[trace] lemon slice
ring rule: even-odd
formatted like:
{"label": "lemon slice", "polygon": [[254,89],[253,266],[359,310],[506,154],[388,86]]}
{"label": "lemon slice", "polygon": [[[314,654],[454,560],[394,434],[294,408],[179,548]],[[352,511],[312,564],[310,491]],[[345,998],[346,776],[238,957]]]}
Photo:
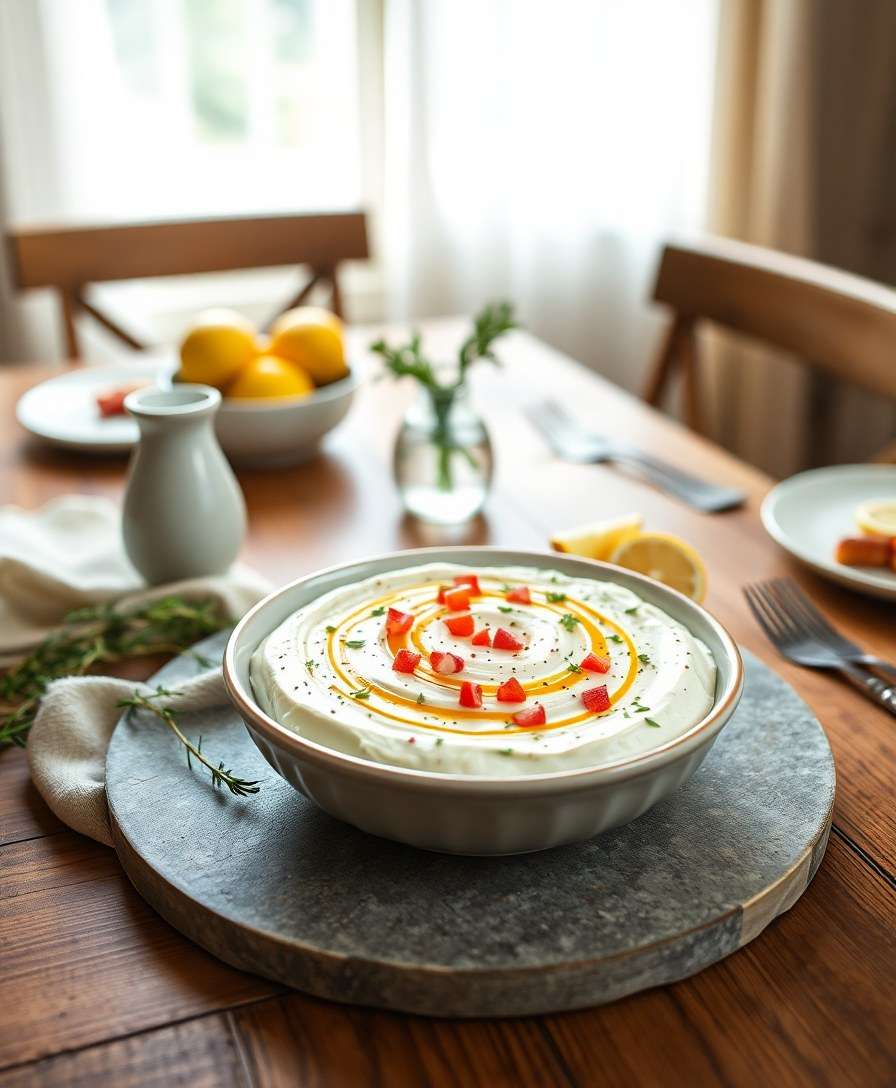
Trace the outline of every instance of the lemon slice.
{"label": "lemon slice", "polygon": [[610,562],[646,575],[675,589],[699,603],[705,598],[707,578],[705,567],[699,555],[689,544],[673,534],[654,532],[642,533],[623,541],[611,555]]}
{"label": "lemon slice", "polygon": [[864,533],[877,536],[896,537],[896,499],[879,499],[865,502],[858,507],[855,512],[855,520],[858,526]]}
{"label": "lemon slice", "polygon": [[550,538],[551,547],[556,551],[573,554],[600,560],[607,560],[625,540],[637,535],[643,524],[642,515],[630,514],[617,518],[596,522],[558,533]]}

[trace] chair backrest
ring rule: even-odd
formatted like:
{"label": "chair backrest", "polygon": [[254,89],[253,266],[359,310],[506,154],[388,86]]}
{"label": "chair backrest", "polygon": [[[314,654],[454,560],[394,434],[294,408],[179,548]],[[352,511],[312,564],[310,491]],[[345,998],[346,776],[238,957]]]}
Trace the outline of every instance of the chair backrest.
{"label": "chair backrest", "polygon": [[359,211],[307,215],[277,215],[128,224],[53,227],[47,226],[13,228],[7,235],[14,281],[20,289],[51,287],[61,292],[67,349],[73,358],[79,357],[75,314],[84,310],[130,346],[138,349],[145,346],[84,297],[87,284],[150,277],[293,265],[309,267],[311,276],[297,295],[277,312],[302,302],[318,282],[330,285],[334,310],[342,316],[342,302],[337,276],[338,265],[344,260],[365,259],[369,256],[365,213]]}
{"label": "chair backrest", "polygon": [[[675,310],[674,320],[644,394],[651,403],[659,403],[673,368],[681,366],[686,382],[694,382],[697,350],[693,329],[703,319],[784,349],[846,380],[896,400],[896,291],[880,284],[817,263],[728,239],[710,238],[694,241],[673,241],[664,247],[652,297]],[[696,399],[686,395],[686,404]]]}

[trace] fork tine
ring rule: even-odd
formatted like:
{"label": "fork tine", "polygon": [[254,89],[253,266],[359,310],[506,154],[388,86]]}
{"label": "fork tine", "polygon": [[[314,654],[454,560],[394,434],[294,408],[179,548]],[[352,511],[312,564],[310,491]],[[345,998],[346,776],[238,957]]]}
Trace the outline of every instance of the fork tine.
{"label": "fork tine", "polygon": [[798,637],[799,631],[792,617],[777,599],[771,590],[768,583],[759,583],[755,587],[759,596],[768,612],[772,615],[781,633],[781,637],[788,640],[792,640]]}
{"label": "fork tine", "polygon": [[768,609],[764,597],[760,594],[758,585],[749,585],[743,588],[748,605],[756,620],[771,642],[778,647],[786,638],[777,622],[777,617]]}
{"label": "fork tine", "polygon": [[843,637],[829,622],[797,584],[790,578],[775,579],[775,584],[793,605],[799,609],[805,617],[807,622],[820,637],[843,639]]}

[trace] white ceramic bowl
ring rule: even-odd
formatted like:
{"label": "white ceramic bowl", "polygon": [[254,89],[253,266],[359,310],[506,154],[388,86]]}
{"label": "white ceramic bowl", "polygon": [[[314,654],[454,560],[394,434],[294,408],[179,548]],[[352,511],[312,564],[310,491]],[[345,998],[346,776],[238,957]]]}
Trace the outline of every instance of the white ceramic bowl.
{"label": "white ceramic bowl", "polygon": [[347,377],[315,390],[309,397],[274,399],[224,399],[216,419],[216,432],[221,445],[230,460],[241,467],[274,467],[300,463],[314,456],[324,435],[334,428],[346,415],[358,385],[357,373],[353,370]]}
{"label": "white ceramic bowl", "polygon": [[[740,700],[744,673],[738,649],[726,630],[700,606],[652,579],[599,562],[554,554],[487,548],[457,547],[398,552],[332,568],[300,579],[270,595],[248,612],[231,635],[224,655],[224,678],[230,697],[267,762],[288,782],[330,814],[371,833],[431,850],[474,855],[506,854],[533,851],[582,840],[635,818],[683,784],[697,769]],[[252,693],[249,676],[250,659],[257,646],[296,609],[334,588],[391,570],[440,561],[478,567],[518,565],[555,569],[572,576],[608,580],[625,586],[677,619],[709,646],[717,666],[716,698],[712,711],[685,734],[635,758],[599,767],[506,778],[427,772],[376,763],[323,747],[282,727],[259,708]]]}

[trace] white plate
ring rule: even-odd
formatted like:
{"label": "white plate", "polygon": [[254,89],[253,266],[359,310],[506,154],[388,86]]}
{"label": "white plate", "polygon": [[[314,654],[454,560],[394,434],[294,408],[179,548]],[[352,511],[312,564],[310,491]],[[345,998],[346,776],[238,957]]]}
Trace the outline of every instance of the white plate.
{"label": "white plate", "polygon": [[880,498],[896,499],[896,465],[845,465],[808,471],[784,480],[766,496],[761,508],[761,517],[766,530],[782,547],[823,576],[864,593],[887,599],[896,599],[896,573],[883,569],[849,567],[835,562],[833,556],[836,543],[841,537],[861,535],[854,519],[855,508],[864,501]]}
{"label": "white plate", "polygon": [[19,400],[16,413],[19,421],[26,430],[50,443],[87,452],[114,453],[127,452],[137,442],[137,426],[133,419],[125,415],[104,418],[100,416],[96,403],[96,394],[142,380],[156,381],[163,386],[170,384],[170,367],[156,363],[114,367],[80,367],[43,382],[28,390]]}

